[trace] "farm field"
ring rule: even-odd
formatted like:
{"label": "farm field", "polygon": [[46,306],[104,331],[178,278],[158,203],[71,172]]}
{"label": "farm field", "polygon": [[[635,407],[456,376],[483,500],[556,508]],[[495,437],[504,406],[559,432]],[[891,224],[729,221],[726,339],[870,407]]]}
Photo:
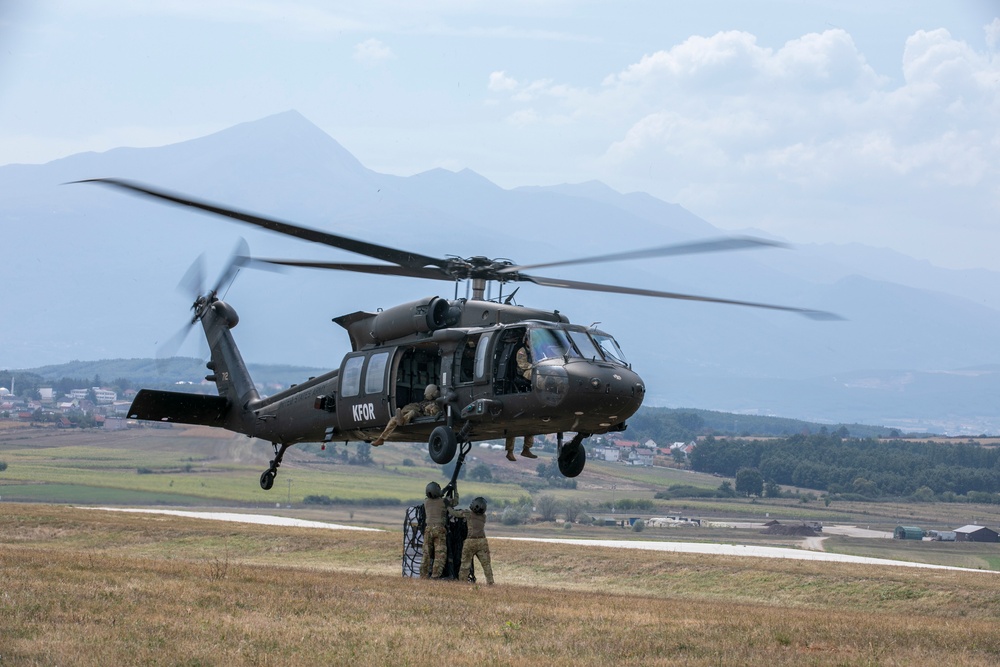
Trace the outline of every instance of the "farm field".
{"label": "farm field", "polygon": [[[0,460],[9,465],[0,475],[0,507],[9,502],[28,502],[145,507],[230,508],[363,526],[397,529],[402,523],[405,506],[421,501],[427,481],[446,481],[441,468],[430,463],[425,446],[393,444],[371,449],[373,465],[347,465],[341,455],[356,452],[355,445],[338,445],[323,453],[316,444],[290,448],[272,491],[261,491],[257,481],[272,452],[268,443],[202,427],[146,428],[115,432],[15,427],[0,421]],[[951,503],[854,503],[791,499],[654,499],[655,492],[677,483],[715,488],[723,479],[670,468],[636,468],[591,460],[577,481],[577,489],[549,488],[535,472],[540,463],[551,461],[552,452],[541,451],[538,461],[507,462],[500,451],[474,446],[466,465],[466,472],[482,464],[491,472],[492,482],[460,481],[463,502],[479,494],[490,499],[492,535],[713,542],[803,548],[803,538],[762,534],[761,524],[773,519],[786,523],[808,521],[855,526],[890,533],[896,525],[917,525],[927,529],[948,530],[966,524],[1000,525],[1000,507]],[[909,542],[825,534],[822,549],[838,553],[983,569],[1000,569],[1000,544]],[[504,525],[498,512],[506,504],[528,503],[536,506],[546,496],[578,506],[580,515],[621,522],[629,518],[680,515],[702,519],[701,527],[648,528],[640,534],[625,528],[563,523],[561,511],[557,521],[534,521],[521,525]],[[331,504],[303,503],[307,496],[327,497]],[[641,511],[621,507],[637,500],[650,504]]]}
{"label": "farm field", "polygon": [[4,664],[163,664],[206,665],[427,664],[429,655],[440,664],[557,665],[911,665],[915,664],[994,665],[1000,660],[1000,581],[995,573],[646,552],[494,540],[491,545],[497,584],[491,587],[400,577],[401,531],[362,532],[234,524],[169,516],[127,514],[62,506],[4,502],[0,508],[0,655]]}

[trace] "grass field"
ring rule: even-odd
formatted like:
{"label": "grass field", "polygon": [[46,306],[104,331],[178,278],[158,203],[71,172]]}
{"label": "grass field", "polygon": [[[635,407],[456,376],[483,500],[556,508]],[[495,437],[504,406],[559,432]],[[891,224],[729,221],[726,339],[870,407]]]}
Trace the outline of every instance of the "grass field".
{"label": "grass field", "polygon": [[166,516],[134,515],[50,505],[2,503],[0,521],[0,665],[71,665],[152,664],[177,665],[898,665],[996,665],[1000,660],[1000,574],[639,552],[492,539],[495,587],[406,579],[400,576],[401,532],[366,533],[232,524]]}
{"label": "grass field", "polygon": [[[0,475],[0,508],[9,501],[99,505],[221,507],[273,512],[313,519],[395,529],[402,522],[402,506],[422,500],[424,487],[429,480],[445,481],[440,468],[429,461],[425,446],[392,444],[372,450],[373,466],[344,465],[338,456],[326,456],[314,446],[290,448],[272,491],[260,490],[257,479],[273,454],[269,444],[209,428],[137,429],[119,432],[38,429],[0,421],[0,460],[9,465]],[[945,530],[972,523],[1000,527],[1000,506],[934,503],[892,503],[802,502],[796,499],[653,500],[657,491],[676,483],[716,488],[723,479],[667,468],[637,468],[591,461],[577,480],[577,489],[547,489],[534,471],[539,462],[549,462],[552,452],[542,452],[539,461],[507,462],[500,451],[473,447],[466,469],[485,463],[492,473],[494,483],[460,482],[463,500],[484,494],[493,508],[527,499],[536,504],[544,494],[579,505],[583,515],[617,519],[681,514],[705,519],[759,523],[773,518],[788,523],[808,520],[861,526],[889,532],[898,524]],[[801,547],[802,539],[762,535],[760,529],[692,528],[648,529],[640,534],[625,530],[577,524],[568,530],[561,524],[546,522],[504,527],[494,515],[492,529],[496,535],[674,540]],[[1000,545],[910,542],[829,536],[822,544],[826,551],[985,569],[1000,569]],[[654,503],[649,511],[610,514],[611,501],[620,506],[623,500],[644,500]],[[324,495],[339,502],[328,506],[303,505],[304,497]],[[332,450],[336,455],[345,447],[341,443]]]}

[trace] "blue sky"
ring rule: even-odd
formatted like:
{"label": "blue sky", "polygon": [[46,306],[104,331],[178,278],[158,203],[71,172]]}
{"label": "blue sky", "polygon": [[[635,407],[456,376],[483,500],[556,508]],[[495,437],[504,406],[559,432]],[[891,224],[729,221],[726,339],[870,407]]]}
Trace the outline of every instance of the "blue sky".
{"label": "blue sky", "polygon": [[504,187],[599,180],[622,192],[644,191],[688,209],[723,229],[755,229],[795,242],[861,243],[890,247],[944,267],[1000,269],[1000,3],[983,1],[787,2],[548,1],[370,1],[362,3],[257,0],[253,2],[0,0],[0,164],[45,162],[79,152],[174,143],[292,108],[299,111],[376,171],[406,175],[437,167],[474,170]]}

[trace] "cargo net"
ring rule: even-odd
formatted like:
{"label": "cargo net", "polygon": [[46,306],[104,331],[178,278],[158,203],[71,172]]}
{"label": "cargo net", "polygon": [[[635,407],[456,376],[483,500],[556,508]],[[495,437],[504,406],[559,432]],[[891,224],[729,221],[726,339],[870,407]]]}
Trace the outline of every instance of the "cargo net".
{"label": "cargo net", "polygon": [[[425,526],[424,508],[422,504],[407,508],[403,529],[403,543],[402,576],[407,577],[419,577],[423,554],[423,538]],[[441,579],[458,579],[464,542],[467,535],[467,527],[465,519],[450,516],[446,526],[447,552],[447,560]],[[475,582],[474,565],[470,565],[468,581]]]}

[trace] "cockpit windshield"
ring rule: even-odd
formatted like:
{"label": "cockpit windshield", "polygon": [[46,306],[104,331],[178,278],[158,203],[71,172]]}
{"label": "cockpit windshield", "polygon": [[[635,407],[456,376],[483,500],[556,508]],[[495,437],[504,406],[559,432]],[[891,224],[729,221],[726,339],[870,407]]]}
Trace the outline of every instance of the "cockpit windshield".
{"label": "cockpit windshield", "polygon": [[570,330],[568,333],[573,342],[576,346],[580,353],[584,358],[597,360],[601,359],[601,353],[594,342],[586,332]]}
{"label": "cockpit windshield", "polygon": [[615,339],[608,334],[593,332],[593,338],[608,360],[628,366],[627,360],[624,354]]}
{"label": "cockpit windshield", "polygon": [[530,328],[529,340],[532,360],[536,362],[547,359],[558,358],[576,358],[605,360],[627,366],[627,361],[616,341],[609,334],[551,327]]}
{"label": "cockpit windshield", "polygon": [[561,329],[539,328],[532,328],[530,332],[530,344],[532,357],[536,362],[546,359],[566,357],[579,357],[565,331]]}

